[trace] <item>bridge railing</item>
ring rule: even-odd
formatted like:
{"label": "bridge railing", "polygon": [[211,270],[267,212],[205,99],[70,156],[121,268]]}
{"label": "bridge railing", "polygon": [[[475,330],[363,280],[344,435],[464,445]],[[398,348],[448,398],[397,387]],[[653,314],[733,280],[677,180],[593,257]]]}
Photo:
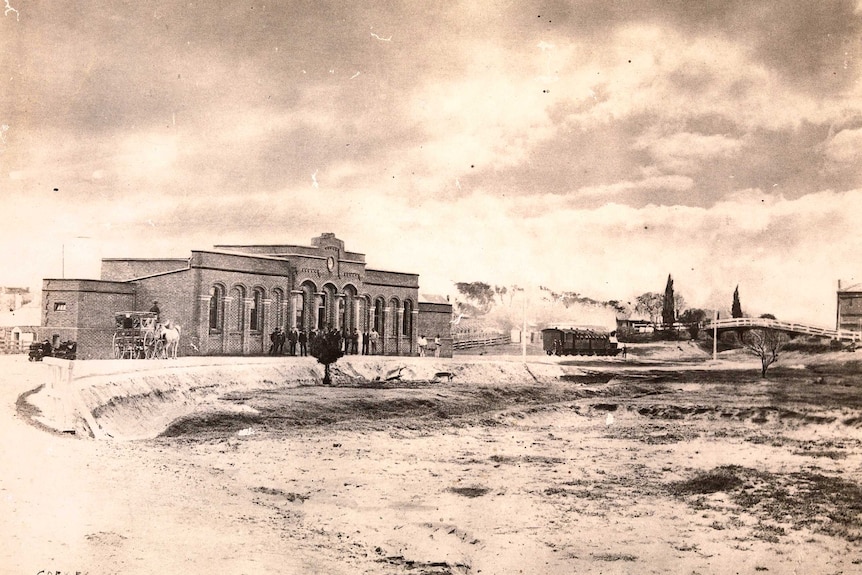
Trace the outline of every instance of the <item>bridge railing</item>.
{"label": "bridge railing", "polygon": [[862,333],[848,330],[836,330],[790,322],[786,322],[765,318],[732,318],[728,319],[709,320],[702,329],[707,330],[751,327],[767,328],[796,333],[830,338],[835,339],[856,341],[862,339]]}

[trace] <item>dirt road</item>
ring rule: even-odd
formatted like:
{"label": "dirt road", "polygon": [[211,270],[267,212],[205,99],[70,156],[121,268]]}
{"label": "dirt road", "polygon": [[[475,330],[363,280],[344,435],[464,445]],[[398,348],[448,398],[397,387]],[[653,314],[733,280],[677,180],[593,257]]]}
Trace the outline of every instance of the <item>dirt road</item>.
{"label": "dirt road", "polygon": [[[580,381],[487,384],[469,387],[452,383],[298,388],[223,397],[230,411],[177,421],[168,437],[134,442],[97,441],[47,434],[15,416],[17,395],[40,384],[40,370],[20,358],[0,358],[6,376],[2,391],[2,545],[0,564],[7,573],[69,572],[110,573],[471,573],[856,573],[862,571],[862,392],[857,364],[806,369],[777,369],[765,383],[754,372],[715,369],[707,372],[659,366]],[[237,404],[256,417],[237,419]]]}

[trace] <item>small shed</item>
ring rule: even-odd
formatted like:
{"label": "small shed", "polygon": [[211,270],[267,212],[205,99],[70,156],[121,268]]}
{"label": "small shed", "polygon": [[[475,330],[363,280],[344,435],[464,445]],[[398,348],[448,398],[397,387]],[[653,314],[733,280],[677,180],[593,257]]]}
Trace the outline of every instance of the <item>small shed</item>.
{"label": "small shed", "polygon": [[37,331],[40,324],[40,307],[35,302],[11,311],[0,311],[0,353],[23,353],[29,349],[29,345],[37,339]]}

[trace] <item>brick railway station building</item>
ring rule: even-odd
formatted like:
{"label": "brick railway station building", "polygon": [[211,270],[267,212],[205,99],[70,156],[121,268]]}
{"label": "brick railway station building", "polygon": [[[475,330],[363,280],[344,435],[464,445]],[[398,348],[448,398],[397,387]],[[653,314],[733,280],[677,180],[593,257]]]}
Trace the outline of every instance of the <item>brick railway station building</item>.
{"label": "brick railway station building", "polygon": [[104,359],[113,357],[112,338],[116,327],[114,313],[125,311],[148,311],[157,300],[161,319],[181,326],[180,355],[263,355],[270,347],[269,334],[277,327],[307,331],[329,327],[363,333],[376,329],[379,334],[378,352],[387,355],[418,355],[418,337],[424,335],[432,341],[439,334],[442,342],[441,357],[452,357],[452,341],[450,332],[451,304],[439,298],[420,298],[418,274],[367,269],[364,254],[345,251],[344,242],[327,232],[311,240],[311,246],[279,245],[221,245],[205,251],[192,251],[190,258],[162,259],[102,259],[101,280],[43,279],[41,338],[77,341],[79,359]]}

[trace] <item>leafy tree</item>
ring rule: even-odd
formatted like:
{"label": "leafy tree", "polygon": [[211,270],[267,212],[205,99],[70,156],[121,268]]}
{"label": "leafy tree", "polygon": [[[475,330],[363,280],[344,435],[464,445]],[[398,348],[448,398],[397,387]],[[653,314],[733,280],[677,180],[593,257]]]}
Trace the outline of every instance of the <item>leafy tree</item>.
{"label": "leafy tree", "polygon": [[504,297],[508,292],[507,286],[498,286],[494,285],[494,291],[499,298],[501,306],[505,304]]}
{"label": "leafy tree", "polygon": [[676,317],[674,303],[675,305],[673,282],[671,275],[669,274],[662,303],[662,323],[669,327],[674,323]]}
{"label": "leafy tree", "polygon": [[488,283],[478,282],[459,282],[455,283],[456,289],[468,299],[470,304],[474,306],[479,312],[484,314],[489,312],[494,303],[495,290]]}
{"label": "leafy tree", "polygon": [[776,318],[773,314],[769,313],[764,313],[766,314],[761,314],[759,317],[763,319],[767,319],[776,320]]}
{"label": "leafy tree", "polygon": [[691,308],[684,311],[679,317],[679,321],[683,323],[689,324],[694,323],[700,323],[706,320],[708,314],[705,310],[697,308]]}
{"label": "leafy tree", "polygon": [[743,346],[750,352],[761,359],[762,366],[761,373],[761,377],[765,378],[769,366],[777,360],[779,353],[785,344],[789,341],[789,337],[783,332],[769,328],[757,328],[746,331],[743,335],[742,340]]}
{"label": "leafy tree", "polygon": [[311,355],[317,359],[319,363],[323,364],[325,369],[323,381],[323,385],[331,385],[330,365],[343,356],[342,345],[342,340],[340,332],[336,330],[324,331],[315,337],[311,343],[310,350]]}
{"label": "leafy tree", "polygon": [[630,313],[629,306],[625,303],[618,300],[609,300],[603,304],[615,309],[614,310],[617,314],[622,315]]}
{"label": "leafy tree", "polygon": [[737,285],[734,292],[733,296],[733,300],[732,304],[731,313],[732,318],[743,318],[743,313],[739,297],[739,290]]}
{"label": "leafy tree", "polygon": [[648,316],[650,320],[653,324],[656,324],[662,312],[664,298],[661,294],[654,292],[647,292],[637,297],[636,301],[635,312]]}
{"label": "leafy tree", "polygon": [[697,308],[692,308],[684,311],[679,317],[679,321],[687,325],[689,333],[692,339],[697,339],[700,332],[700,324],[709,316],[705,310]]}

